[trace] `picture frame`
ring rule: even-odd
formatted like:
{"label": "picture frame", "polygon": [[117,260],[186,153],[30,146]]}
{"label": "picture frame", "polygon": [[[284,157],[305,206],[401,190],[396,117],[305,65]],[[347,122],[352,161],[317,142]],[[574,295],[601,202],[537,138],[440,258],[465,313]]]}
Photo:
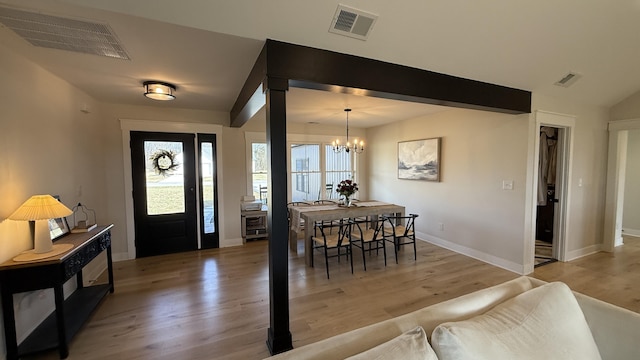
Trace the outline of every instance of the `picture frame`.
{"label": "picture frame", "polygon": [[[55,218],[48,221],[51,240],[54,241],[70,233],[70,229],[66,217],[60,218]],[[60,197],[57,195],[52,196],[61,202]]]}
{"label": "picture frame", "polygon": [[398,179],[431,181],[440,182],[440,159],[441,137],[398,142]]}

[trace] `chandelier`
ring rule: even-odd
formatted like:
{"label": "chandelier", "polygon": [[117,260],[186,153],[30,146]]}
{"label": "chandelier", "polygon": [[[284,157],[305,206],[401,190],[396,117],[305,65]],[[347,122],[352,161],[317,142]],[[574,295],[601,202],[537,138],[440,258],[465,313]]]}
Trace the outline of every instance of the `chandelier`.
{"label": "chandelier", "polygon": [[338,153],[344,151],[348,153],[352,151],[357,154],[364,152],[364,141],[358,141],[357,137],[351,145],[349,138],[349,121],[348,123],[350,108],[343,109],[346,113],[346,144],[341,144],[339,139],[333,140],[332,145],[334,152]]}

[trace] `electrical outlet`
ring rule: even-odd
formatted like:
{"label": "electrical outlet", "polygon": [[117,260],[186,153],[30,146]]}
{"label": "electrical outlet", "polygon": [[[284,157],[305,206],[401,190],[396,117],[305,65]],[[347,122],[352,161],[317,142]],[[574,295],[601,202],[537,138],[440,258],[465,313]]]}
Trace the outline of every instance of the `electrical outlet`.
{"label": "electrical outlet", "polygon": [[442,223],[438,223],[438,227],[440,231],[444,231],[444,224]]}
{"label": "electrical outlet", "polygon": [[505,190],[513,190],[513,185],[514,187],[513,180],[503,180],[502,185],[502,189]]}

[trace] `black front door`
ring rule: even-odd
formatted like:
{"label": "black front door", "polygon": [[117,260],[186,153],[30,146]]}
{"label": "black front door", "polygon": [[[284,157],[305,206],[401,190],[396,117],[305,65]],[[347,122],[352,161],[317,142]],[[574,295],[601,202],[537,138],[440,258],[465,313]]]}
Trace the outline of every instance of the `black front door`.
{"label": "black front door", "polygon": [[134,208],[136,257],[141,257],[194,250],[198,249],[196,218],[196,183],[194,134],[160,133],[131,131],[130,136]]}

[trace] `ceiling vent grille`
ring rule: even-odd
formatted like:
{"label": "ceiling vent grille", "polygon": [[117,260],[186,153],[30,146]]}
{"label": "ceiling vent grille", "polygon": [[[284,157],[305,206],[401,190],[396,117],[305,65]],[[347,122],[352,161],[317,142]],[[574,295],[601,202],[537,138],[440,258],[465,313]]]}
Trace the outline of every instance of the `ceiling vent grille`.
{"label": "ceiling vent grille", "polygon": [[555,83],[555,85],[563,87],[568,87],[572,85],[579,79],[583,76],[582,75],[574,72],[570,72],[564,76],[559,80]]}
{"label": "ceiling vent grille", "polygon": [[342,5],[339,5],[332,21],[329,31],[330,32],[362,40],[367,39],[378,17],[377,15],[369,13]]}
{"label": "ceiling vent grille", "polygon": [[64,50],[115,58],[129,60],[129,56],[113,32],[109,25],[43,14],[4,7],[0,7],[0,23],[12,30],[18,35],[33,45],[39,47]]}

